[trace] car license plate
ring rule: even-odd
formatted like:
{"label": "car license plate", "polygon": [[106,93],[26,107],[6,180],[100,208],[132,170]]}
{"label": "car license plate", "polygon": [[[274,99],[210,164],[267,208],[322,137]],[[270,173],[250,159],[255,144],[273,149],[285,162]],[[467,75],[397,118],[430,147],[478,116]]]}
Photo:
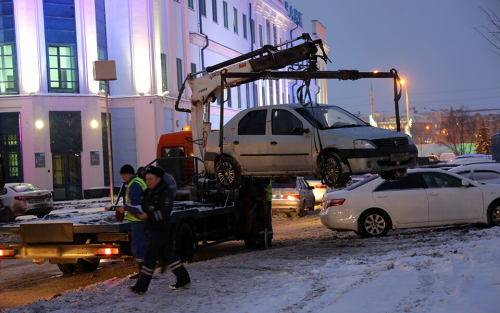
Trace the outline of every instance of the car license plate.
{"label": "car license plate", "polygon": [[409,158],[409,153],[399,153],[397,154],[391,154],[390,156],[390,160],[393,161],[401,161],[408,160]]}

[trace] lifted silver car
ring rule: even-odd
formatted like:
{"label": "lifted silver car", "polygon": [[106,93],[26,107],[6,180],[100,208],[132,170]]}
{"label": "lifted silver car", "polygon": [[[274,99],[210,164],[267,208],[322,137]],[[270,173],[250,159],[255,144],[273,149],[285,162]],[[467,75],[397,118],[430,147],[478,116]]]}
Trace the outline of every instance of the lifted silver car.
{"label": "lifted silver car", "polygon": [[333,105],[315,105],[306,107],[300,104],[289,104],[250,108],[240,112],[224,126],[223,153],[221,158],[219,144],[219,132],[213,132],[208,135],[206,152],[204,158],[207,173],[216,177],[221,185],[226,188],[238,187],[244,177],[284,177],[311,176],[324,180],[329,187],[343,186],[348,183],[351,174],[377,173],[386,179],[393,180],[406,175],[406,169],[415,166],[418,151],[411,138],[404,133],[373,127],[341,108]]}

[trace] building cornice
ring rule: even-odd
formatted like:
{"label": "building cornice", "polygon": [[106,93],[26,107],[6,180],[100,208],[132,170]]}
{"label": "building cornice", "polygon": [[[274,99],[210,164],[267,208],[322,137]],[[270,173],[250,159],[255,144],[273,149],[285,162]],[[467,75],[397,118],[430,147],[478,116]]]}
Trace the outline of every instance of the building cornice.
{"label": "building cornice", "polygon": [[[219,43],[209,39],[209,44],[207,48],[207,50],[217,53],[229,58],[234,58],[241,55],[242,53]],[[202,47],[206,45],[206,41],[205,37],[198,33],[190,33],[189,35],[190,39],[190,43],[191,43],[200,47]]]}

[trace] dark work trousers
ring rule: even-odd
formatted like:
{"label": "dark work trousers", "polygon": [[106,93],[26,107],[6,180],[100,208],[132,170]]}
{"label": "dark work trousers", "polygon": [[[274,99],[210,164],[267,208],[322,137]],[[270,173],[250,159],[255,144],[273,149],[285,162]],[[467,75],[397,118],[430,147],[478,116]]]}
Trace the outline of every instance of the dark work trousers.
{"label": "dark work trousers", "polygon": [[148,236],[145,227],[145,222],[141,221],[132,221],[132,237],[131,246],[133,255],[136,260],[139,264],[143,263],[147,245],[148,240]]}

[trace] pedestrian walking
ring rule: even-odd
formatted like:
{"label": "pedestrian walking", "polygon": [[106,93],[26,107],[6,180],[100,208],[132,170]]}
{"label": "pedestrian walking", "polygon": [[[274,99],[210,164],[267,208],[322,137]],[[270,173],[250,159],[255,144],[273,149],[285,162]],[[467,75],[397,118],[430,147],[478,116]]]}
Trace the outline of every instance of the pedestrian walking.
{"label": "pedestrian walking", "polygon": [[169,267],[177,278],[176,284],[168,286],[173,290],[187,288],[190,286],[190,278],[188,273],[177,254],[172,248],[170,234],[170,217],[173,207],[174,194],[172,190],[163,178],[165,173],[162,168],[151,166],[146,169],[146,182],[148,189],[143,193],[142,206],[141,204],[142,212],[136,216],[146,221],[146,226],[148,233],[148,243],[142,268],[137,283],[129,289],[136,294],[143,294],[147,291],[155,269],[157,260],[162,260],[162,273]]}
{"label": "pedestrian walking", "polygon": [[[139,272],[129,277],[133,279],[137,279],[141,270],[147,245],[147,235],[144,221],[138,218],[132,212],[127,212],[127,215],[123,218],[131,221],[132,235],[131,246],[133,255],[137,263],[138,271]],[[123,180],[127,185],[125,200],[126,204],[134,206],[141,206],[141,195],[143,191],[147,189],[146,183],[139,177],[135,175],[134,169],[131,165],[127,164],[120,169],[120,173]],[[116,209],[120,214],[124,214],[124,207],[120,207]]]}

